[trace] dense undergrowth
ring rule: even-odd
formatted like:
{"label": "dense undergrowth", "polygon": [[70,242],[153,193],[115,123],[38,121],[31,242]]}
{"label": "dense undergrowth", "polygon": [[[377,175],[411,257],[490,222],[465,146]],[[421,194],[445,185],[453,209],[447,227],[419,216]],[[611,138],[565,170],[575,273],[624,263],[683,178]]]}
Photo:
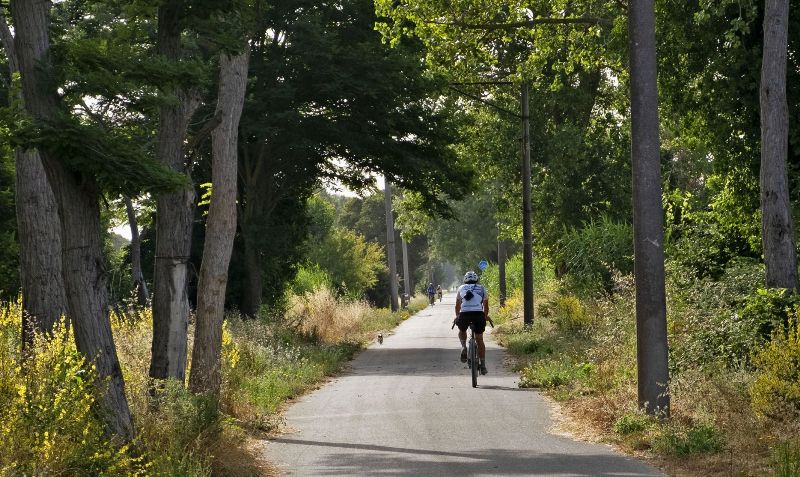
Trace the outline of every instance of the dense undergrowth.
{"label": "dense undergrowth", "polygon": [[20,353],[21,304],[1,303],[0,309],[0,476],[45,475],[76,476],[247,476],[264,475],[265,467],[257,459],[251,445],[254,436],[279,426],[281,404],[319,384],[325,377],[336,372],[352,355],[373,339],[376,331],[390,329],[426,305],[423,298],[413,301],[409,309],[397,313],[369,307],[366,303],[338,299],[325,289],[291,298],[292,306],[284,317],[266,314],[257,320],[244,320],[233,312],[227,316],[223,339],[223,386],[220,400],[190,393],[179,382],[167,382],[153,392],[147,377],[151,339],[151,316],[149,310],[130,310],[112,315],[113,327],[136,427],[136,439],[126,446],[106,437],[96,403],[99,395],[92,368],[87,365],[64,330],[58,330],[54,339],[39,338],[25,360]]}
{"label": "dense undergrowth", "polygon": [[493,311],[501,342],[519,357],[520,386],[541,388],[562,403],[571,421],[570,430],[653,457],[670,475],[800,475],[800,370],[800,331],[797,324],[800,313],[796,299],[778,290],[758,289],[763,277],[762,265],[745,259],[730,261],[717,278],[700,278],[670,261],[667,280],[672,414],[669,419],[655,419],[637,410],[636,379],[636,345],[634,285],[632,277],[610,267],[607,281],[588,295],[585,281],[548,278],[537,284],[536,318],[533,327],[523,328],[521,321],[521,296],[517,289],[504,307]]}

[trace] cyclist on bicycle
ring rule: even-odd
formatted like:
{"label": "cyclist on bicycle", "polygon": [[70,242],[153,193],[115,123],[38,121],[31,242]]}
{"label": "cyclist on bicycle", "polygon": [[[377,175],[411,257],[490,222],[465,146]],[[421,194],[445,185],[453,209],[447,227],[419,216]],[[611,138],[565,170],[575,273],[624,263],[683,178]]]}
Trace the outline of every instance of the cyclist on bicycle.
{"label": "cyclist on bicycle", "polygon": [[443,301],[442,300],[443,292],[441,285],[437,285],[436,290],[439,302]]}
{"label": "cyclist on bicycle", "polygon": [[473,271],[468,271],[464,277],[464,284],[458,288],[455,307],[456,321],[459,331],[458,335],[462,348],[460,356],[461,362],[467,362],[466,329],[472,324],[477,345],[481,375],[487,374],[485,355],[485,347],[483,336],[487,321],[494,326],[492,321],[489,317],[489,310],[488,293],[484,286],[478,284],[478,275]]}
{"label": "cyclist on bicycle", "polygon": [[429,302],[432,306],[434,303],[435,289],[433,283],[429,283],[428,287],[427,287],[426,291],[429,301]]}

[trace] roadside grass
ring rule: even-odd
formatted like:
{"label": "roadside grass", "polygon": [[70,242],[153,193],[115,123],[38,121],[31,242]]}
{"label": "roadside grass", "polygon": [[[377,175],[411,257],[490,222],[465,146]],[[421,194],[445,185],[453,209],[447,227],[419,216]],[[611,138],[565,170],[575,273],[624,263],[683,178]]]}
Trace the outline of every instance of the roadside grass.
{"label": "roadside grass", "polygon": [[[637,408],[634,299],[632,278],[618,276],[613,293],[590,299],[580,299],[558,292],[538,294],[535,323],[530,327],[522,327],[521,297],[513,294],[505,308],[491,311],[499,325],[495,336],[515,357],[521,387],[536,387],[559,402],[567,418],[561,425],[580,437],[614,444],[628,452],[647,457],[671,475],[707,476],[748,475],[799,475],[800,463],[800,422],[795,414],[784,412],[778,419],[756,414],[751,391],[757,376],[764,374],[751,366],[735,366],[710,359],[701,366],[671,367],[671,418],[662,420],[642,414]],[[772,396],[779,390],[793,390],[791,380],[779,381],[780,376],[798,376],[788,367],[796,354],[793,345],[800,334],[783,331],[782,344],[763,348],[775,350],[770,356],[759,350],[760,360],[770,363],[771,369],[781,369],[783,374],[775,372],[762,378]],[[672,346],[682,346],[693,331],[683,314],[687,310],[671,305],[670,336]]]}
{"label": "roadside grass", "polygon": [[[227,315],[223,335],[222,389],[220,400],[188,392],[181,382],[168,381],[153,389],[148,374],[153,319],[149,310],[120,310],[112,315],[113,331],[125,379],[128,398],[138,434],[132,445],[120,447],[105,435],[96,409],[98,390],[91,378],[92,368],[87,368],[70,339],[38,340],[34,363],[23,371],[19,363],[21,312],[19,303],[0,303],[0,442],[0,475],[77,475],[200,477],[214,476],[241,477],[276,475],[275,470],[258,458],[257,440],[266,432],[278,431],[282,423],[280,413],[284,403],[320,385],[327,377],[336,373],[360,350],[375,339],[377,332],[389,330],[426,305],[424,297],[414,300],[409,308],[396,313],[370,307],[365,303],[334,299],[326,290],[307,298],[311,303],[332,308],[306,308],[302,314],[277,317],[264,314],[260,319],[246,320],[234,312]],[[34,409],[48,410],[46,414],[30,412]]]}

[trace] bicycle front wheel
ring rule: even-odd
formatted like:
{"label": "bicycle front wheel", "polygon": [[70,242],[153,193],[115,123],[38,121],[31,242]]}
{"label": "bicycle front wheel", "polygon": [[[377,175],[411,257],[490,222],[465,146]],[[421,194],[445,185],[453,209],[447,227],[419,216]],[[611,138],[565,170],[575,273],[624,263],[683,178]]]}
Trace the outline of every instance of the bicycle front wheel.
{"label": "bicycle front wheel", "polygon": [[477,354],[477,348],[476,343],[474,337],[470,341],[470,355],[471,371],[472,387],[477,387],[478,366],[479,366]]}

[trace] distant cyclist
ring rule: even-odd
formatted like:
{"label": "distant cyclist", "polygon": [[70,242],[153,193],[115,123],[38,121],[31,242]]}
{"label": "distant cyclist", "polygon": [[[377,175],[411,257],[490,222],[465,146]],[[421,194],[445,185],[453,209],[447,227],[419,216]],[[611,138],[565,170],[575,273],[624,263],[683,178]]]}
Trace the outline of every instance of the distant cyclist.
{"label": "distant cyclist", "polygon": [[466,330],[472,323],[477,345],[481,375],[487,374],[483,334],[485,330],[487,321],[494,326],[492,321],[489,317],[489,308],[488,293],[484,286],[478,284],[478,275],[473,271],[468,271],[464,277],[464,284],[458,288],[455,307],[456,323],[459,329],[458,335],[462,348],[460,358],[461,362],[467,362],[467,354],[466,341],[467,337]]}
{"label": "distant cyclist", "polygon": [[441,285],[437,285],[436,290],[439,302],[443,301],[442,300],[443,292]]}
{"label": "distant cyclist", "polygon": [[434,304],[435,290],[433,283],[429,283],[428,287],[427,287],[426,291],[429,301],[429,302],[432,306]]}

